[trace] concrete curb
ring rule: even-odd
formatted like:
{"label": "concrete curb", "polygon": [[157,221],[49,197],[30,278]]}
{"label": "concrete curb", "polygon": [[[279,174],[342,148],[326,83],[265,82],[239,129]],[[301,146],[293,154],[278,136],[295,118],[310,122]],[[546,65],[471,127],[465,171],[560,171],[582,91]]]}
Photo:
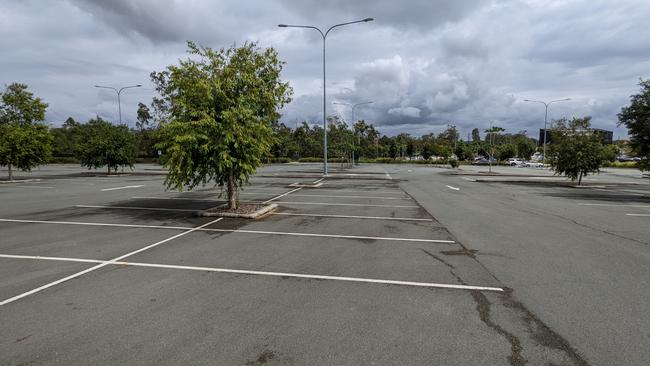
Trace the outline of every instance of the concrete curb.
{"label": "concrete curb", "polygon": [[277,204],[271,204],[266,206],[252,213],[247,214],[243,214],[224,212],[210,212],[207,210],[199,211],[198,214],[199,216],[208,217],[225,217],[238,218],[257,219],[262,217],[270,213],[279,207]]}

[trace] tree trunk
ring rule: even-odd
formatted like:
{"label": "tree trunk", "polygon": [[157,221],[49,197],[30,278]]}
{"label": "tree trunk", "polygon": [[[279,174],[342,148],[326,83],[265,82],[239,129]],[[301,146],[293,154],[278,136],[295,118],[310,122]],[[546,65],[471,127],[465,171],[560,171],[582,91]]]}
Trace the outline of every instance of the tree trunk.
{"label": "tree trunk", "polygon": [[578,186],[582,185],[581,184],[581,181],[583,173],[581,171],[579,174]]}
{"label": "tree trunk", "polygon": [[111,169],[110,165],[108,165],[107,174],[107,175],[111,175]]}
{"label": "tree trunk", "polygon": [[13,177],[12,172],[12,165],[10,164],[8,164],[8,177],[9,181],[11,181]]}
{"label": "tree trunk", "polygon": [[233,210],[238,208],[238,197],[237,187],[235,183],[235,179],[233,174],[231,173],[228,178],[227,186],[228,202],[228,209]]}

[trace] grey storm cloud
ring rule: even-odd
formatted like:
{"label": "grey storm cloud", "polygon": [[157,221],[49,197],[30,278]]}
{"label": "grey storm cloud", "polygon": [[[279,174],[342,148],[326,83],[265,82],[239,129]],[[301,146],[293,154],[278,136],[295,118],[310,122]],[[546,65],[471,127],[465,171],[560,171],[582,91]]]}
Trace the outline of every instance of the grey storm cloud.
{"label": "grey storm cloud", "polygon": [[373,16],[375,21],[336,29],[327,37],[328,114],[337,114],[347,120],[351,109],[330,102],[356,103],[374,101],[356,110],[356,117],[363,118],[387,134],[408,133],[416,135],[441,131],[450,123],[457,125],[463,134],[475,127],[485,129],[491,120],[512,132],[527,130],[533,137],[544,119],[540,104],[526,103],[523,99],[554,99],[572,97],[570,102],[552,105],[550,118],[592,115],[595,126],[616,130],[616,136],[625,136],[625,131],[616,127],[616,114],[636,90],[639,77],[647,78],[650,68],[650,50],[645,43],[650,36],[646,21],[650,15],[650,2],[643,0],[554,0],[477,0],[455,1],[438,0],[397,2],[393,0],[270,1],[90,0],[18,1],[0,0],[0,49],[0,83],[23,82],[49,103],[47,120],[56,126],[70,116],[83,121],[96,115],[117,121],[116,97],[110,91],[93,88],[97,84],[116,86],[143,84],[142,88],[129,90],[122,95],[123,121],[133,125],[138,102],[149,102],[154,93],[147,74],[185,58],[185,43],[188,39],[216,48],[258,40],[263,47],[275,47],[286,64],[283,75],[295,89],[294,101],[282,110],[282,121],[291,127],[302,121],[322,123],[321,38],[313,30],[278,28],[277,23],[306,24],[326,28],[333,24]]}

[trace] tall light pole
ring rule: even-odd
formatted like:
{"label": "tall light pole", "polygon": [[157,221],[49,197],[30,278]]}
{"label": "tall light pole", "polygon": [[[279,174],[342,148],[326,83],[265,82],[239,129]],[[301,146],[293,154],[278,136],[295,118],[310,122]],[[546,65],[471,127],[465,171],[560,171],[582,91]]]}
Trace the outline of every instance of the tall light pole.
{"label": "tall light pole", "polygon": [[126,89],[133,88],[137,88],[143,86],[140,84],[136,84],[138,85],[127,86],[117,89],[113,87],[99,85],[95,85],[96,88],[99,88],[110,89],[116,92],[118,101],[118,103],[119,123],[122,124],[121,113],[121,99],[120,101],[121,92]]}
{"label": "tall light pole", "polygon": [[[343,105],[351,107],[352,120],[353,138],[352,160],[353,164],[354,164],[355,159],[353,158],[355,157],[354,152],[354,141],[355,127],[354,127],[356,123],[355,116],[355,109],[360,106],[375,103],[372,101],[367,101],[363,102],[354,104],[342,102],[332,102],[332,104],[341,105]],[[358,145],[356,146],[360,146],[360,135],[357,134],[358,140]]]}
{"label": "tall light pole", "polygon": [[338,27],[357,23],[373,21],[375,18],[365,18],[365,19],[343,23],[333,25],[324,32],[320,29],[314,26],[306,25],[297,25],[279,24],[278,27],[285,28],[307,28],[317,30],[323,38],[323,116],[324,138],[324,175],[328,176],[327,147],[327,127],[326,104],[326,38],[330,31]]}
{"label": "tall light pole", "polygon": [[569,98],[564,98],[566,99],[553,100],[548,102],[536,100],[530,100],[526,99],[523,101],[527,102],[531,102],[544,104],[545,108],[544,130],[543,145],[543,158],[542,163],[545,164],[546,162],[546,155],[547,133],[548,135],[547,126],[548,108],[550,104],[558,102],[567,101],[572,100]]}

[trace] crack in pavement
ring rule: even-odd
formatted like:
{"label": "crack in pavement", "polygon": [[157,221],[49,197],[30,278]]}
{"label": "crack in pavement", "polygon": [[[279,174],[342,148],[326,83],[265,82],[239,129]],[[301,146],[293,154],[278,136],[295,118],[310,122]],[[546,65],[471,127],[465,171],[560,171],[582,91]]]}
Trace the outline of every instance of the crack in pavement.
{"label": "crack in pavement", "polygon": [[[525,365],[527,361],[521,354],[523,349],[521,342],[518,337],[513,334],[494,322],[490,316],[490,308],[491,304],[485,295],[478,291],[469,291],[476,304],[476,309],[482,322],[502,336],[511,344],[511,353],[508,359],[512,366],[521,366]],[[461,284],[465,284],[461,277],[451,270],[450,272]]]}
{"label": "crack in pavement", "polygon": [[422,248],[419,249],[436,260],[451,268],[451,269],[455,269],[455,267],[441,258],[430,252]]}

